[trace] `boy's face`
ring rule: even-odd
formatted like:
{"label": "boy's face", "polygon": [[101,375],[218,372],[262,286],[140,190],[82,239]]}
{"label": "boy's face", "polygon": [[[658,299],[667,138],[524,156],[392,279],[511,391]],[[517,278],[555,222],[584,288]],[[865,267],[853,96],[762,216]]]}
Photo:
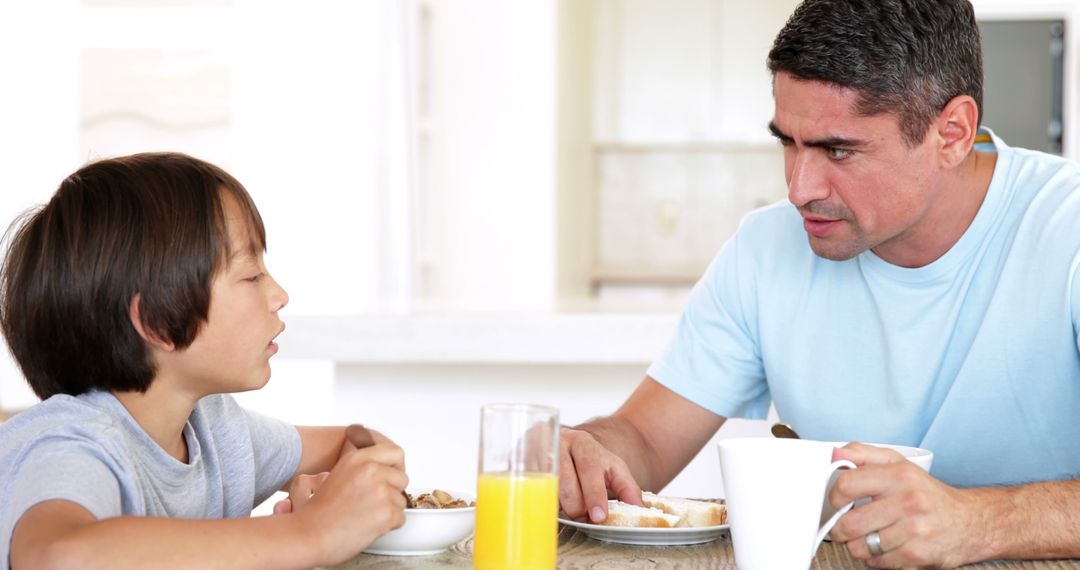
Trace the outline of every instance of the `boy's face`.
{"label": "boy's face", "polygon": [[207,320],[190,346],[175,355],[177,377],[194,393],[236,392],[261,388],[270,378],[269,358],[279,350],[274,340],[285,328],[277,313],[288,303],[288,295],[269,274],[263,262],[262,253],[249,237],[240,208],[228,192],[222,192],[226,223],[232,250],[227,264],[213,279]]}

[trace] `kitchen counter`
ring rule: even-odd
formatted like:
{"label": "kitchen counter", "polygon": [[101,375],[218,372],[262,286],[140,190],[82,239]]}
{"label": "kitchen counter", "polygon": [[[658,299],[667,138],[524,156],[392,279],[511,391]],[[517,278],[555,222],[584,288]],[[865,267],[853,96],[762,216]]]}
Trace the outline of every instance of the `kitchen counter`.
{"label": "kitchen counter", "polygon": [[280,357],[292,359],[324,359],[346,364],[398,363],[403,364],[648,364],[663,350],[675,328],[678,311],[647,313],[429,313],[392,315],[378,314],[355,316],[307,316],[285,317],[287,328],[282,337]]}

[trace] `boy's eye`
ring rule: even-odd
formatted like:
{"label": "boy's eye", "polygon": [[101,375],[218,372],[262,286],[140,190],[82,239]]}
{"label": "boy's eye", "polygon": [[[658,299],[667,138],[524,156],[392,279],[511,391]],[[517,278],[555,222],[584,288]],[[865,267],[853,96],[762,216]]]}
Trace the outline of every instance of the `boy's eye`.
{"label": "boy's eye", "polygon": [[245,277],[244,281],[253,282],[257,282],[266,274],[262,273],[260,273],[246,278]]}

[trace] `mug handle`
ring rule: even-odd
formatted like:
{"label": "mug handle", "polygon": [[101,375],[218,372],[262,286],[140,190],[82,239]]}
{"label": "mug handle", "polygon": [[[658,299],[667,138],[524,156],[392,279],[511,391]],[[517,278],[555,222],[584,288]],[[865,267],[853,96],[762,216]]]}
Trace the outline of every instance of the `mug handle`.
{"label": "mug handle", "polygon": [[[817,534],[812,552],[816,552],[823,540],[836,523],[840,517],[846,514],[856,503],[852,501],[837,510],[829,520],[824,523]],[[848,460],[841,460],[835,462],[830,465],[829,473],[841,468],[846,467],[852,469],[858,468],[855,464]]]}

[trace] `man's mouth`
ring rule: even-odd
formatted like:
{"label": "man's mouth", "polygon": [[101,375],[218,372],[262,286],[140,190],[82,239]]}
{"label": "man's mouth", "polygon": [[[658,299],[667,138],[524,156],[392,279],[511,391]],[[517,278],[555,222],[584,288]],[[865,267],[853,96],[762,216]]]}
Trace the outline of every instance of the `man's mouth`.
{"label": "man's mouth", "polygon": [[839,219],[833,219],[813,217],[804,217],[804,228],[807,233],[814,237],[821,238],[825,237],[837,226],[843,221]]}

